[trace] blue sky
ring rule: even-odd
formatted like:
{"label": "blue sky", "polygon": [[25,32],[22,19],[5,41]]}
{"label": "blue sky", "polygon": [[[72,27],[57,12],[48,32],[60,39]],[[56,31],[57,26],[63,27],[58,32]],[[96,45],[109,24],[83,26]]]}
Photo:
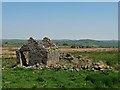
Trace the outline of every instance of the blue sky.
{"label": "blue sky", "polygon": [[52,3],[54,2],[46,3],[41,3],[43,2],[36,3],[30,2],[32,3],[27,2],[19,3],[9,3],[7,2],[2,4],[2,31],[2,37],[5,39],[27,39],[32,36],[36,39],[41,39],[46,36],[51,38],[52,39],[86,39],[105,40],[111,40],[118,39],[118,3],[116,2],[108,3],[103,2],[103,3],[88,2],[82,3],[84,2],[80,2],[72,3],[74,2],[68,3],[69,2],[65,3],[66,2],[60,3]]}
{"label": "blue sky", "polygon": [[2,2],[119,2],[119,0],[2,0]]}
{"label": "blue sky", "polygon": [[0,39],[2,39],[2,3],[0,1]]}

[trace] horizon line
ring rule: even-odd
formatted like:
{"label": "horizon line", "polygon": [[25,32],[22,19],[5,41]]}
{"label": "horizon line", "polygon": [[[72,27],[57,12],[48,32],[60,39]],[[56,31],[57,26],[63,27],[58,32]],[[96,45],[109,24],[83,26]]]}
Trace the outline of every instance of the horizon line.
{"label": "horizon line", "polygon": [[[80,38],[80,39],[67,39],[67,38],[61,38],[61,39],[57,39],[57,38],[56,39],[52,39],[50,38],[51,40],[98,40],[99,41],[105,40],[106,42],[107,40],[115,40],[115,41],[120,39],[91,39],[91,38]],[[3,38],[1,40],[5,40],[6,39],[6,40],[28,40],[29,38],[25,39],[24,38]],[[43,38],[41,39],[32,38],[36,40],[43,40]],[[49,37],[48,37],[49,38]]]}

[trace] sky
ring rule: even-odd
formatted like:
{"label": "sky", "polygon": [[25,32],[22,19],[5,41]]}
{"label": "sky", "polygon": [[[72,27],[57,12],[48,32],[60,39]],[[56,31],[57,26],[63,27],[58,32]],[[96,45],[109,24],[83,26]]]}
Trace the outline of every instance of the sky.
{"label": "sky", "polygon": [[2,38],[5,39],[27,39],[30,37],[32,37],[36,39],[41,39],[45,37],[46,36],[52,39],[85,39],[104,40],[117,40],[118,38],[118,3],[116,2],[35,2],[18,2],[6,2],[2,3]]}
{"label": "sky", "polygon": [[3,2],[119,2],[119,0],[0,0]]}
{"label": "sky", "polygon": [[[2,39],[2,3],[0,1],[0,39]],[[0,42],[1,42],[1,41],[0,40]]]}

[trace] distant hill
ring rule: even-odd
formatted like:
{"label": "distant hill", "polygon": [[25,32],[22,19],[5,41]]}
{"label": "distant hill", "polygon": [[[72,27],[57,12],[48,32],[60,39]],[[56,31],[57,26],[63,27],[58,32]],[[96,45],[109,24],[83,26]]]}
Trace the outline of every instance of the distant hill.
{"label": "distant hill", "polygon": [[26,40],[16,39],[2,39],[2,44],[22,44],[26,42]]}
{"label": "distant hill", "polygon": [[[54,40],[52,41],[58,45],[64,45],[73,46],[71,45],[78,46],[84,46],[99,47],[118,47],[118,41],[116,40],[95,40],[87,39],[73,40],[61,39],[63,40]],[[26,42],[27,40],[13,39],[2,39],[2,44],[20,44],[20,45]],[[36,40],[40,43],[42,41],[40,40]]]}
{"label": "distant hill", "polygon": [[53,41],[61,45],[66,44],[70,45],[71,47],[71,45],[78,46],[86,46],[99,47],[118,47],[118,41],[116,40],[100,40],[102,41],[98,40],[94,40],[86,39],[83,39],[79,40],[55,40]]}

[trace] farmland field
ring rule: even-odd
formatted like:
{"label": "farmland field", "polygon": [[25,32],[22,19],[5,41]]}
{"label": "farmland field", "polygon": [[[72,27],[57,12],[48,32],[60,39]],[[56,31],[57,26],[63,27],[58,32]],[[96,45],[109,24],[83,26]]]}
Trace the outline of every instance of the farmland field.
{"label": "farmland field", "polygon": [[96,71],[80,70],[79,72],[75,71],[61,70],[50,70],[46,69],[40,70],[28,68],[29,69],[21,68],[12,68],[11,66],[15,64],[15,50],[16,50],[20,47],[18,46],[11,46],[7,45],[9,46],[3,46],[2,51],[2,87],[5,88],[114,88],[119,89],[120,85],[120,78],[118,75],[119,69],[120,67],[118,63],[118,52],[117,48],[88,48],[76,49],[61,47],[59,52],[70,53],[75,56],[80,55],[84,56],[84,57],[92,59],[96,61],[97,61],[101,60],[105,62],[109,65],[113,67],[113,69],[109,71]]}

